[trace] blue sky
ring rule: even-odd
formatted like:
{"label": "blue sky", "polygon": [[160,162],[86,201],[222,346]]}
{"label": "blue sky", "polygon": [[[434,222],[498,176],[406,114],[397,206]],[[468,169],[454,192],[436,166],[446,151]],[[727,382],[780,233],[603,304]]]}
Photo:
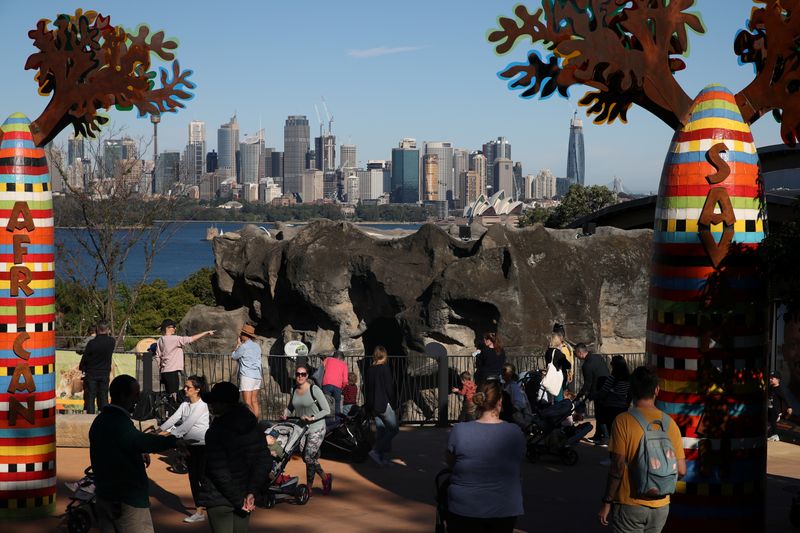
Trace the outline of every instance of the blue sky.
{"label": "blue sky", "polygon": [[[499,15],[511,15],[517,2],[468,0],[342,1],[301,0],[281,1],[172,2],[141,0],[126,2],[0,2],[2,94],[2,115],[20,111],[35,119],[48,103],[46,98],[38,96],[32,72],[23,70],[26,59],[35,50],[27,34],[38,20],[83,7],[110,14],[112,23],[131,28],[143,22],[179,39],[178,60],[195,71],[196,96],[183,111],[163,117],[159,132],[159,149],[183,149],[190,119],[206,121],[208,149],[216,148],[216,128],[237,112],[242,133],[253,133],[261,126],[266,129],[267,145],[282,149],[284,120],[288,114],[306,114],[312,124],[312,136],[318,129],[314,106],[324,96],[334,117],[333,128],[338,144],[352,142],[358,146],[358,160],[390,158],[390,150],[402,137],[446,141],[470,150],[479,149],[482,143],[502,135],[511,140],[513,160],[522,161],[525,174],[549,167],[557,176],[565,175],[569,120],[584,88],[572,87],[570,99],[522,100],[496,76],[509,62],[525,60],[528,48],[525,42],[506,55],[497,57],[485,37]],[[609,184],[615,175],[623,178],[626,188],[639,192],[655,191],[672,131],[646,111],[636,108],[630,112],[628,125],[596,126],[585,120],[587,184]],[[710,82],[722,83],[736,92],[748,84],[753,75],[751,67],[740,67],[733,52],[733,37],[744,24],[754,3],[748,0],[699,0],[693,9],[701,14],[708,32],[704,35],[690,34],[692,52],[677,80],[692,97]],[[131,135],[148,135],[151,125],[132,113],[109,112],[116,126],[124,126]],[[753,128],[757,146],[780,143],[778,124],[765,116]]]}

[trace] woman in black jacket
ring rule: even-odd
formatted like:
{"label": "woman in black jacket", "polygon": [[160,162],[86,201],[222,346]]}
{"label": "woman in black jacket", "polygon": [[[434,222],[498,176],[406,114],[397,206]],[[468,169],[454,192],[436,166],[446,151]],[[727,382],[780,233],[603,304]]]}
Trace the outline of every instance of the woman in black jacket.
{"label": "woman in black jacket", "polygon": [[238,387],[229,382],[219,382],[203,397],[214,417],[205,435],[206,449],[206,464],[198,503],[206,507],[212,533],[230,533],[247,531],[250,512],[255,509],[254,496],[266,482],[271,463],[263,432],[259,429],[258,421],[246,405],[240,403]]}
{"label": "woman in black jacket", "polygon": [[483,334],[483,346],[477,355],[475,363],[476,368],[475,377],[476,384],[478,388],[488,379],[493,378],[499,379],[502,373],[503,366],[506,362],[506,355],[500,337],[494,332],[487,332]]}
{"label": "woman in black jacket", "polygon": [[375,446],[369,453],[370,458],[378,464],[382,466],[390,462],[384,457],[391,447],[391,441],[399,431],[399,403],[396,390],[396,386],[391,369],[388,364],[388,355],[386,349],[382,346],[376,346],[373,355],[372,365],[367,369],[365,377],[365,409],[374,417],[377,430],[377,436]]}

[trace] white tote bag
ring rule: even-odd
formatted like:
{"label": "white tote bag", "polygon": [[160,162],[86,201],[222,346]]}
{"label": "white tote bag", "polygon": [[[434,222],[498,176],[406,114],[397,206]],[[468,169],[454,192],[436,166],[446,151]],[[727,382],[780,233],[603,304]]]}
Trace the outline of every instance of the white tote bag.
{"label": "white tote bag", "polygon": [[542,381],[543,388],[550,394],[555,397],[561,392],[563,381],[563,373],[557,369],[552,362],[548,364],[547,371]]}

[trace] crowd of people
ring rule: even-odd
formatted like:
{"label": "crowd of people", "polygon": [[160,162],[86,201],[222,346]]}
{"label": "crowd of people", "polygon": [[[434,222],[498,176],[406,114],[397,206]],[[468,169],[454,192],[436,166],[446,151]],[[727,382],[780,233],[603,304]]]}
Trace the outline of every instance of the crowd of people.
{"label": "crowd of people", "polygon": [[[529,451],[530,429],[543,409],[566,403],[571,407],[563,425],[570,426],[582,417],[578,397],[594,403],[595,431],[589,442],[609,450],[609,473],[597,520],[617,532],[660,532],[669,514],[669,495],[686,469],[680,430],[670,417],[655,407],[659,389],[656,372],[643,366],[631,371],[622,355],[612,357],[609,363],[582,343],[567,343],[563,327],[557,324],[547,339],[545,361],[555,389],[528,390],[530,371],[522,384],[516,367],[509,360],[497,332],[484,333],[475,354],[475,373],[462,372],[452,392],[462,398],[459,421],[449,434],[445,460],[452,470],[447,491],[447,532],[512,532],[517,518],[523,514],[521,462]],[[178,385],[183,381],[183,403],[149,435],[136,429],[129,415],[140,396],[139,384],[131,376],[118,376],[108,385],[112,345],[106,324],[99,324],[96,335],[85,345],[81,365],[87,380],[87,412],[100,411],[90,429],[91,461],[95,476],[98,516],[102,531],[152,531],[145,469],[149,453],[180,447],[187,455],[188,478],[196,511],[183,519],[185,523],[208,521],[213,532],[245,531],[257,497],[266,482],[285,475],[275,466],[284,451],[277,442],[278,433],[260,427],[261,351],[253,326],[243,326],[231,358],[239,363],[238,385],[223,380],[209,389],[204,376],[192,375],[182,381],[184,346],[216,332],[211,330],[188,336],[176,336],[175,323],[165,319],[155,352],[165,393],[178,395]],[[348,415],[358,404],[358,375],[349,371],[341,351],[326,357],[316,369],[299,360],[294,368],[294,382],[283,417],[304,423],[306,431],[297,451],[304,463],[309,497],[318,476],[323,496],[332,492],[333,474],[326,473],[319,459],[328,418]],[[377,345],[363,374],[363,409],[373,418],[376,435],[368,456],[377,466],[389,466],[392,441],[398,433],[401,403],[386,349]],[[778,389],[780,374],[771,374],[770,428],[787,409]],[[654,449],[660,472],[650,472],[642,457],[643,442],[648,450],[651,437],[659,441]],[[581,387],[575,391],[574,373],[580,361]],[[111,402],[106,406],[105,391],[110,392]]]}

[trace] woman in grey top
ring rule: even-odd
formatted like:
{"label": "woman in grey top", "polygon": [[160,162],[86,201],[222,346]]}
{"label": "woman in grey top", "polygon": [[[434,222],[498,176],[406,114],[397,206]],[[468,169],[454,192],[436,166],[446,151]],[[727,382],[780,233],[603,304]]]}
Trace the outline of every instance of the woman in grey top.
{"label": "woman in grey top", "polygon": [[517,517],[524,514],[520,470],[526,447],[524,435],[517,425],[499,420],[503,391],[499,382],[491,381],[483,384],[473,397],[479,416],[476,421],[456,424],[450,433],[447,451],[447,463],[453,470],[448,491],[448,532],[455,533],[478,531],[497,533],[512,533]]}
{"label": "woman in grey top", "polygon": [[325,417],[331,414],[328,402],[320,387],[315,385],[309,380],[308,368],[302,365],[298,365],[295,373],[296,383],[287,409],[284,418],[288,417],[290,412],[308,424],[308,430],[300,444],[303,451],[303,459],[306,465],[307,481],[308,492],[310,497],[315,474],[319,474],[323,484],[322,493],[328,495],[332,486],[332,474],[325,474],[319,462],[320,450],[326,431]]}

